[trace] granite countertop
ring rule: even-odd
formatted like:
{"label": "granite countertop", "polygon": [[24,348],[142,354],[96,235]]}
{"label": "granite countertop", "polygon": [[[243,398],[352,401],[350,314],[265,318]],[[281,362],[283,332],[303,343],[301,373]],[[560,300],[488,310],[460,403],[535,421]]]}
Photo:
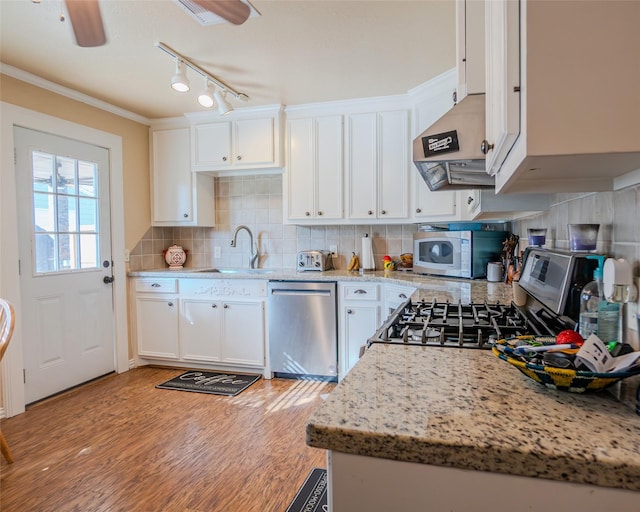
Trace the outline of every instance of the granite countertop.
{"label": "granite countertop", "polygon": [[315,281],[351,281],[387,283],[403,286],[413,286],[417,289],[412,296],[412,300],[433,300],[457,303],[484,302],[508,304],[512,301],[512,287],[503,283],[488,282],[482,278],[474,280],[425,276],[406,271],[372,271],[361,274],[344,270],[338,270],[319,272],[298,272],[294,269],[248,269],[230,273],[205,272],[197,268],[185,268],[181,270],[171,270],[164,268],[154,270],[132,271],[127,274],[131,277],[147,277],[164,278],[168,277],[185,278],[226,279],[300,280]]}
{"label": "granite countertop", "polygon": [[575,394],[548,389],[526,377],[488,351],[464,349],[375,344],[371,347],[309,420],[307,427],[307,445],[340,452],[404,461],[548,479],[640,491],[640,417],[607,394]]}

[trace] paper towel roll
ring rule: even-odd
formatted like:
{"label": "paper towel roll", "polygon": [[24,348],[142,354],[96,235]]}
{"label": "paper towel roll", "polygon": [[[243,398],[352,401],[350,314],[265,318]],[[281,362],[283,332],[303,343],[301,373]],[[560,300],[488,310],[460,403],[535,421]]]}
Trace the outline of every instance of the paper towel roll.
{"label": "paper towel roll", "polygon": [[365,270],[375,270],[375,264],[373,255],[372,242],[371,238],[366,233],[362,238],[361,266]]}

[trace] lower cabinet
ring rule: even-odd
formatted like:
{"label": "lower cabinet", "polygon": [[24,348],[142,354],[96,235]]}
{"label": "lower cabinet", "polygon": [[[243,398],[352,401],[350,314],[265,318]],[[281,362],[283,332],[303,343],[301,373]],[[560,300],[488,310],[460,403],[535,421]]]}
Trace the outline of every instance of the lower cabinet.
{"label": "lower cabinet", "polygon": [[381,312],[380,285],[375,283],[339,282],[339,363],[340,369],[339,376],[341,380],[358,361],[361,347],[365,344],[367,339],[373,335],[381,322]]}
{"label": "lower cabinet", "polygon": [[236,280],[178,279],[174,288],[175,293],[167,294],[166,280],[145,278],[136,280],[135,312],[138,356],[151,360],[168,360],[176,362],[264,368],[266,363],[266,330],[265,325],[266,281]]}

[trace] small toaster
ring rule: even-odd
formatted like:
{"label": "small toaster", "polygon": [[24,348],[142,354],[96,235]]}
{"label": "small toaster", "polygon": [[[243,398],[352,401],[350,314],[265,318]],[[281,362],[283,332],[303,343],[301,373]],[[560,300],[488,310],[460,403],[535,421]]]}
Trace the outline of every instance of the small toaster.
{"label": "small toaster", "polygon": [[332,270],[334,269],[332,255],[330,251],[322,250],[308,250],[304,251],[300,251],[297,256],[297,271],[301,272],[304,271],[321,271]]}

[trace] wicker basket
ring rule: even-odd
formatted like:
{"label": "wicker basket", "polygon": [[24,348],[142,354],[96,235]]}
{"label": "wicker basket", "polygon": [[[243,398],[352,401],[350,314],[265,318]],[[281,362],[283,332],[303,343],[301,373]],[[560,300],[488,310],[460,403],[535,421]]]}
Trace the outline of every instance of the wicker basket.
{"label": "wicker basket", "polygon": [[[510,356],[494,346],[492,350],[495,355],[502,360],[507,362],[514,366],[526,376],[547,387],[554,389],[576,393],[580,393],[600,391],[622,379],[635,375],[640,374],[640,367],[629,372],[603,373],[598,373],[546,366],[528,363]],[[510,346],[509,340],[498,340],[495,345],[503,345]],[[534,339],[531,337],[517,337],[528,341]]]}

